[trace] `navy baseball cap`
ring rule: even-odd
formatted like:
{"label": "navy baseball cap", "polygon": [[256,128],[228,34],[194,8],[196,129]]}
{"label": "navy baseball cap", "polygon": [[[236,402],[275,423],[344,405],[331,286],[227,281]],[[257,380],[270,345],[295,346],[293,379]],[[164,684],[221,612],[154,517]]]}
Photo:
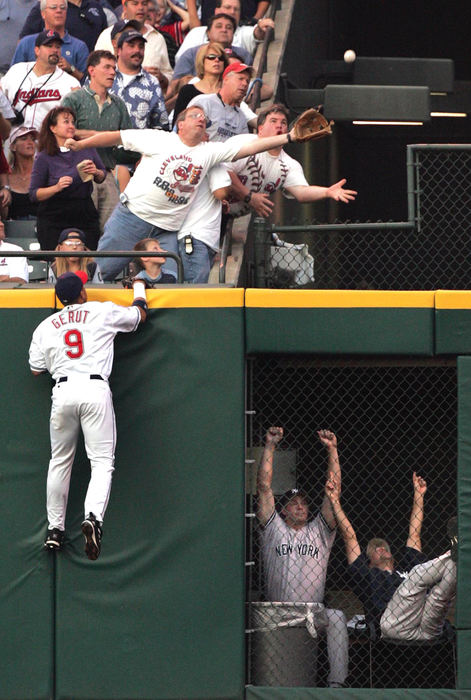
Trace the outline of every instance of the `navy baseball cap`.
{"label": "navy baseball cap", "polygon": [[39,47],[43,45],[46,45],[54,41],[57,41],[62,44],[64,43],[60,35],[56,32],[52,30],[46,30],[41,32],[40,32],[36,38],[35,42],[35,46]]}
{"label": "navy baseball cap", "polygon": [[117,43],[118,48],[121,48],[125,42],[130,42],[136,39],[139,39],[146,43],[148,41],[144,37],[139,31],[133,29],[128,31],[124,31],[120,36]]}
{"label": "navy baseball cap", "polygon": [[306,504],[308,504],[309,500],[306,493],[299,489],[295,488],[291,489],[284,493],[280,499],[280,505],[281,509],[285,508],[288,504],[294,497],[298,496],[302,498],[306,501]]}
{"label": "navy baseball cap", "polygon": [[140,24],[135,20],[120,20],[114,23],[111,30],[111,39],[114,39],[117,34],[122,32],[126,29],[134,29],[139,31]]}
{"label": "navy baseball cap", "polygon": [[68,239],[79,239],[84,245],[86,242],[86,238],[85,234],[81,229],[75,228],[65,228],[60,234],[58,240],[58,244],[62,243]]}
{"label": "navy baseball cap", "polygon": [[79,276],[72,272],[66,272],[58,277],[55,287],[55,292],[60,301],[65,305],[70,304],[78,298],[83,288],[83,283]]}

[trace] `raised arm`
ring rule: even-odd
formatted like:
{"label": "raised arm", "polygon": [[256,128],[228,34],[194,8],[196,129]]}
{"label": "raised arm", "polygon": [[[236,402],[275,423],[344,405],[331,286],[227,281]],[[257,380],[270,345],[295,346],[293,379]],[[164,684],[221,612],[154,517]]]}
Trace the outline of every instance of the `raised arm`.
{"label": "raised arm", "polygon": [[288,143],[297,141],[294,130],[293,128],[289,133],[266,137],[252,139],[248,142],[242,145],[240,149],[232,159],[234,161],[261,152],[266,151],[284,146]]}
{"label": "raised arm", "polygon": [[332,473],[328,475],[325,488],[325,496],[329,503],[338,525],[339,530],[344,541],[348,564],[352,564],[360,555],[361,551],[356,534],[341,505],[340,500],[340,483],[335,475]]}
{"label": "raised arm", "polygon": [[323,199],[332,199],[335,201],[346,203],[355,199],[357,192],[353,190],[345,189],[343,186],[347,183],[345,178],[328,187],[313,185],[310,186],[302,185],[291,186],[286,188],[288,192],[294,196],[300,203],[316,201]]}
{"label": "raised arm", "polygon": [[268,429],[265,439],[265,447],[259,467],[257,477],[257,491],[258,499],[257,516],[261,524],[264,525],[272,515],[275,506],[274,497],[272,489],[273,467],[273,459],[276,448],[283,436],[283,428],[273,426]]}
{"label": "raised arm", "polygon": [[[331,474],[335,477],[338,484],[339,489],[341,489],[341,471],[337,447],[337,436],[331,431],[324,429],[317,432],[320,441],[326,449],[327,453],[327,477]],[[330,501],[325,494],[322,505],[321,512],[329,527],[334,528],[336,524],[336,520],[331,505]]]}
{"label": "raised arm", "polygon": [[424,497],[427,489],[427,485],[425,480],[414,472],[412,477],[414,493],[413,496],[413,502],[410,519],[408,539],[407,540],[406,545],[419,551],[422,551],[421,540],[421,535],[424,513]]}
{"label": "raised arm", "polygon": [[94,135],[80,140],[76,140],[70,138],[66,140],[64,146],[73,151],[79,151],[88,147],[92,148],[101,147],[109,147],[117,145],[122,145],[121,135],[121,131],[105,131],[101,132],[98,132]]}

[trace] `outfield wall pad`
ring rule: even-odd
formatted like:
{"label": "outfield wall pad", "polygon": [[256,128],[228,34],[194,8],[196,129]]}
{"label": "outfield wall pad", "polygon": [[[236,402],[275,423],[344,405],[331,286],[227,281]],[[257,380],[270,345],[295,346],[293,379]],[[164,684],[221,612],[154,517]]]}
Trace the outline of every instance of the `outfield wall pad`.
{"label": "outfield wall pad", "polygon": [[270,290],[248,289],[246,293],[246,349],[248,354],[265,353],[291,353],[400,355],[405,354],[431,356],[434,351],[434,292],[396,292],[317,290]]}

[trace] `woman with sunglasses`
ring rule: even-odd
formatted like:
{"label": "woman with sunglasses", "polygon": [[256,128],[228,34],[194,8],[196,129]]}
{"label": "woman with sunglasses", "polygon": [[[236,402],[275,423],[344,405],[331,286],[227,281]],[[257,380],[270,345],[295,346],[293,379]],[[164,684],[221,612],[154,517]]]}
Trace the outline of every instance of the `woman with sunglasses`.
{"label": "woman with sunglasses", "polygon": [[59,252],[69,252],[71,256],[63,257],[56,257],[49,268],[48,282],[52,284],[56,282],[58,277],[66,272],[77,272],[82,271],[86,273],[90,282],[95,283],[103,283],[103,281],[99,267],[92,257],[78,257],[73,255],[73,252],[80,251],[87,251],[88,249],[85,244],[85,234],[81,229],[71,228],[67,228],[60,233],[56,250]]}
{"label": "woman with sunglasses", "polygon": [[193,83],[189,83],[180,89],[174,110],[174,115],[173,124],[175,124],[179,113],[184,110],[192,99],[202,94],[208,94],[217,93],[221,86],[223,72],[228,65],[228,59],[222,45],[216,42],[211,42],[201,46],[196,55],[195,64],[197,77],[200,79]]}

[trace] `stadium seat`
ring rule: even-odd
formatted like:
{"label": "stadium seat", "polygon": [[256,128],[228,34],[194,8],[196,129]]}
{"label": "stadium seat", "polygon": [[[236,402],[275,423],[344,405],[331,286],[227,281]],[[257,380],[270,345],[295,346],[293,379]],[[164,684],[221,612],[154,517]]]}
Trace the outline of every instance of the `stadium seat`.
{"label": "stadium seat", "polygon": [[36,238],[36,218],[31,220],[8,220],[4,221],[5,231],[5,236],[8,238]]}

